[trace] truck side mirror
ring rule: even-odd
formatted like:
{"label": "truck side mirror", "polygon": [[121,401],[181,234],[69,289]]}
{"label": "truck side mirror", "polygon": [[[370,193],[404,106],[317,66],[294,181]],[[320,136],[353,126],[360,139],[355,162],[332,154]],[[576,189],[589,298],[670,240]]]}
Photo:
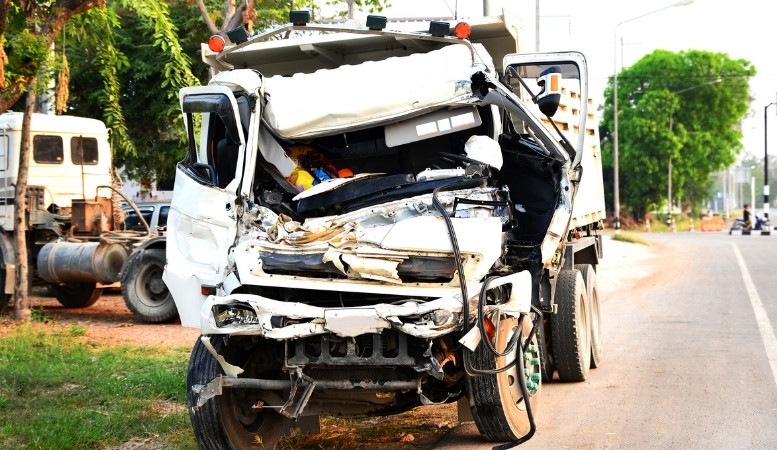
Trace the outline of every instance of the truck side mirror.
{"label": "truck side mirror", "polygon": [[556,112],[559,106],[561,98],[561,67],[553,65],[542,71],[538,79],[537,84],[542,88],[539,94],[534,98],[541,112],[551,118]]}

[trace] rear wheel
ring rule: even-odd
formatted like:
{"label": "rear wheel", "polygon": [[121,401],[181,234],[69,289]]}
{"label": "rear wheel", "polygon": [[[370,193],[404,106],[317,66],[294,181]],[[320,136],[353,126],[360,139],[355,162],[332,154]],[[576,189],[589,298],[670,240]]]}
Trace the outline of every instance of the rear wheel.
{"label": "rear wheel", "polygon": [[156,323],[170,321],[178,316],[178,312],[172,296],[162,279],[165,262],[165,249],[148,249],[133,253],[125,264],[121,281],[122,294],[126,305],[137,317],[145,322]]}
{"label": "rear wheel", "polygon": [[[530,432],[530,424],[527,412],[527,405],[520,384],[522,382],[516,365],[507,370],[496,374],[467,376],[467,385],[472,415],[479,431],[484,438],[490,441],[515,441]],[[532,328],[532,322],[527,316],[520,324],[516,318],[509,317],[501,320],[497,331],[495,347],[498,351],[504,351],[507,343],[520,325],[521,329],[520,348],[518,344],[506,357],[495,357],[483,342],[478,346],[471,359],[474,366],[479,369],[493,369],[497,367],[503,367],[518,358],[517,363],[523,366],[532,413],[536,414],[539,403],[539,392],[541,384],[539,353],[536,336],[527,344],[527,340]]]}
{"label": "rear wheel", "polygon": [[591,355],[590,368],[596,368],[601,366],[602,350],[601,325],[601,317],[600,302],[598,288],[597,275],[593,265],[587,264],[577,266],[580,270],[584,280],[588,302],[591,350]]}
{"label": "rear wheel", "polygon": [[578,269],[560,271],[557,279],[555,296],[557,311],[551,318],[554,362],[561,381],[585,381],[588,376],[591,358],[591,347],[588,306],[585,284],[581,273]]}
{"label": "rear wheel", "polygon": [[3,293],[6,281],[6,272],[7,268],[1,251],[0,253],[0,312],[6,308],[10,302],[12,295]]}
{"label": "rear wheel", "polygon": [[[190,418],[199,449],[271,449],[276,447],[280,439],[283,420],[281,415],[272,410],[254,406],[261,405],[261,391],[229,388],[223,389],[223,394],[213,397],[195,411],[197,397],[192,390],[194,386],[208,384],[214,377],[225,374],[220,365],[199,338],[191,352],[187,381],[187,395]],[[211,342],[216,350],[220,353],[226,346],[223,336],[212,336]],[[248,364],[243,361],[243,366],[256,367],[255,360]],[[255,347],[253,355],[257,356],[262,350]],[[256,372],[247,376],[257,376]]]}
{"label": "rear wheel", "polygon": [[66,308],[84,308],[93,305],[99,298],[103,292],[103,288],[97,288],[95,283],[64,283],[60,284],[52,284],[51,288],[55,298]]}

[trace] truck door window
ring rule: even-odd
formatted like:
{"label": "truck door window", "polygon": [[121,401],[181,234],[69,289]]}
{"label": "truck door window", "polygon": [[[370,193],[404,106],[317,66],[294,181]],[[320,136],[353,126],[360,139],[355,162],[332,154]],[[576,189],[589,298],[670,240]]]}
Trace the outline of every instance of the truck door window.
{"label": "truck door window", "polygon": [[33,137],[33,159],[36,163],[47,164],[62,164],[63,160],[63,139],[59,136],[54,136],[38,135]]}
{"label": "truck door window", "polygon": [[234,177],[236,168],[237,152],[241,143],[236,114],[228,97],[222,94],[196,94],[186,97],[183,103],[183,109],[186,117],[189,134],[189,152],[185,162],[198,177],[204,178],[221,187],[225,187]]}
{"label": "truck door window", "polygon": [[96,165],[98,162],[98,144],[97,139],[80,136],[72,137],[70,142],[71,156],[71,161],[77,165]]}

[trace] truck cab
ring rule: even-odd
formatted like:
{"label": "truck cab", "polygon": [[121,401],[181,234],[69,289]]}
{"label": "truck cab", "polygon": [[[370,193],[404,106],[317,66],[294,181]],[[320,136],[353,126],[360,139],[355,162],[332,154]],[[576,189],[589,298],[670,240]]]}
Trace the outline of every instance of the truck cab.
{"label": "truck cab", "polygon": [[595,193],[601,190],[600,162],[589,129],[585,58],[579,53],[520,55],[509,17],[483,19],[483,27],[432,21],[427,31],[391,31],[380,16],[369,17],[366,27],[312,24],[303,12],[292,12],[289,24],[253,37],[238,29],[230,32],[231,46],[216,36],[202,56],[215,73],[208,85],[181,89],[180,102],[189,137],[189,153],[177,166],[174,195],[168,221],[167,263],[163,277],[175,300],[183,326],[200,328],[202,335],[192,352],[188,381],[191,420],[200,445],[248,446],[257,439],[272,448],[278,441],[283,421],[327,414],[352,417],[395,413],[423,404],[464,401],[486,440],[521,442],[533,434],[532,407],[537,405],[549,345],[541,339],[554,311],[556,282],[563,271],[572,272],[572,302],[580,298],[577,264],[596,264],[601,242],[595,235],[604,213],[595,201],[578,207],[576,196],[587,176]]}

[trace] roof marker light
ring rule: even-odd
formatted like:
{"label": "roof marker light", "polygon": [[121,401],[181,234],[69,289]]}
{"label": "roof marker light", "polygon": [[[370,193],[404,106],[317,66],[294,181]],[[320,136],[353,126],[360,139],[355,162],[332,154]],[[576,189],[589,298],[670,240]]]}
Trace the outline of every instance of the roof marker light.
{"label": "roof marker light", "polygon": [[209,38],[208,42],[208,46],[211,51],[219,53],[225,49],[226,43],[223,37],[219,35],[214,35]]}
{"label": "roof marker light", "polygon": [[429,34],[436,36],[447,36],[450,32],[450,24],[446,22],[431,21],[429,28]]}
{"label": "roof marker light", "polygon": [[289,20],[293,25],[298,26],[303,26],[310,22],[310,12],[305,10],[294,10],[289,12]]}
{"label": "roof marker light", "polygon": [[460,22],[455,26],[454,31],[455,36],[460,39],[466,39],[470,37],[471,31],[471,27],[468,23],[464,22]]}
{"label": "roof marker light", "polygon": [[237,45],[241,44],[247,41],[249,37],[248,31],[242,26],[227,31],[227,35],[231,42]]}
{"label": "roof marker light", "polygon": [[371,30],[381,30],[386,28],[387,23],[387,19],[385,16],[371,15],[367,16],[366,26]]}

